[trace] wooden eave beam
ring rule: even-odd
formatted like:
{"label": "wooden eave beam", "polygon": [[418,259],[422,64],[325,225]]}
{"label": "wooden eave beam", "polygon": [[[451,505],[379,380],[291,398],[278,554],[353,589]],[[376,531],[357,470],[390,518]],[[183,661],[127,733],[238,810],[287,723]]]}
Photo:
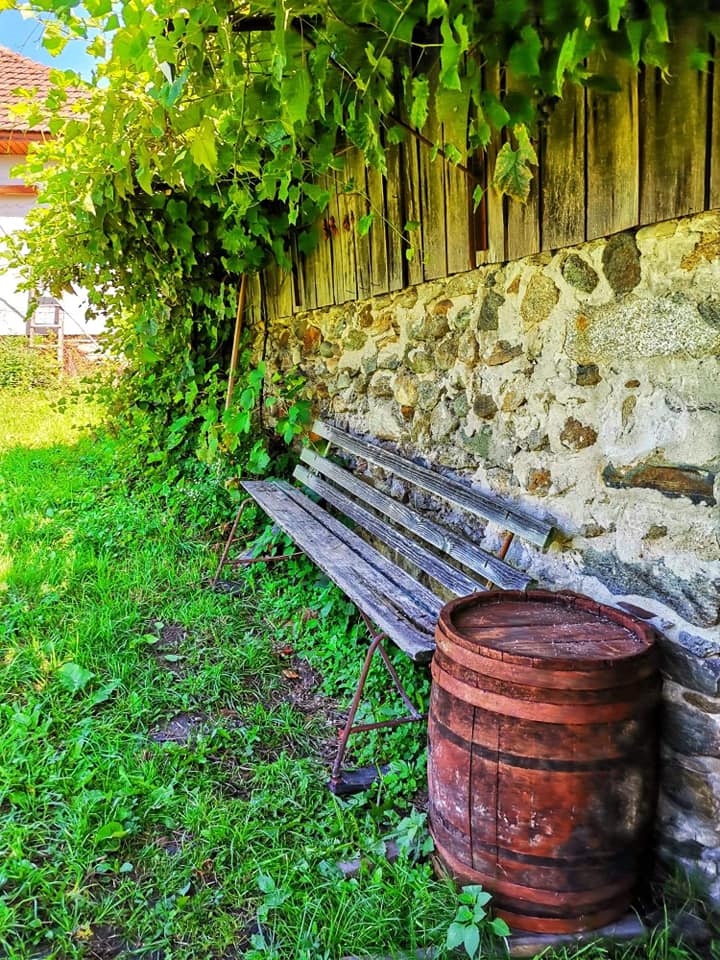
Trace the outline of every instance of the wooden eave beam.
{"label": "wooden eave beam", "polygon": [[35,187],[22,184],[11,184],[7,185],[0,185],[0,198],[7,197],[36,196],[38,191]]}
{"label": "wooden eave beam", "polygon": [[16,155],[21,156],[27,154],[30,143],[38,143],[45,142],[48,138],[48,134],[43,131],[32,131],[4,130],[0,129],[0,155]]}

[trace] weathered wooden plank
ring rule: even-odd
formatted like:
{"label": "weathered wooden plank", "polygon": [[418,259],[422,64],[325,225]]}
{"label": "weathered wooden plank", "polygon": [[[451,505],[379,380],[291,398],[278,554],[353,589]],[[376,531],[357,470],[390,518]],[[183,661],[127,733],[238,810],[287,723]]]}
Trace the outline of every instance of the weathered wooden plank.
{"label": "weathered wooden plank", "polygon": [[[447,272],[451,274],[469,270],[475,266],[475,258],[474,223],[472,215],[472,194],[474,187],[474,182],[468,173],[445,159],[445,215],[444,220],[447,263]],[[467,138],[470,92],[468,87],[464,96],[457,97],[453,115],[445,120],[442,127],[443,147],[453,146],[461,152],[463,166],[467,163]]]}
{"label": "weathered wooden plank", "polygon": [[[424,280],[431,280],[447,276],[448,269],[447,260],[445,222],[446,218],[446,202],[445,189],[447,164],[442,157],[437,156],[433,159],[434,148],[423,142],[420,147],[421,201],[423,210],[422,225],[422,254]],[[434,92],[431,97],[428,118],[422,132],[435,146],[442,147],[442,129],[438,120]],[[437,84],[437,75],[432,75],[431,86]]]}
{"label": "weathered wooden plank", "polygon": [[292,266],[289,272],[290,274],[289,282],[294,314],[304,309],[305,296],[304,289],[305,278],[301,266],[301,262],[303,258],[298,249],[297,240],[297,236],[291,239],[290,250],[290,257]]}
{"label": "weathered wooden plank", "polygon": [[[395,583],[379,572],[377,560],[382,561],[397,572],[380,554],[345,527],[341,539],[325,523],[331,519],[327,513],[321,523],[307,508],[316,506],[306,497],[286,484],[261,481],[245,481],[242,485],[261,507],[361,610],[383,630],[393,642],[413,659],[423,661],[429,659],[434,648],[432,615],[416,607],[411,596],[404,596]],[[377,559],[371,564],[366,558],[374,553]],[[416,621],[409,619],[419,609]],[[440,601],[435,598],[439,609]]]}
{"label": "weathered wooden plank", "polygon": [[471,199],[472,190],[468,175],[454,166],[448,165],[445,172],[446,182],[446,207],[445,220],[447,263],[447,275],[471,270],[475,265],[474,235]]}
{"label": "weathered wooden plank", "polygon": [[404,505],[359,479],[346,470],[306,448],[301,453],[301,460],[306,463],[314,470],[326,476],[336,484],[384,514],[390,519],[459,562],[490,580],[493,584],[506,589],[525,589],[531,581],[527,575],[521,573],[501,560],[458,536],[446,528],[416,513]]}
{"label": "weathered wooden plank", "polygon": [[366,177],[366,166],[363,156],[357,148],[353,148],[348,154],[346,169],[347,182],[351,189],[347,196],[350,224],[355,250],[355,264],[357,291],[357,298],[362,300],[371,296],[371,250],[369,234],[361,235],[359,231],[360,218],[369,213],[368,192]]}
{"label": "weathered wooden plank", "polygon": [[443,477],[426,468],[414,464],[391,452],[357,438],[331,425],[315,420],[312,430],[316,434],[345,450],[377,465],[460,508],[498,524],[502,527],[527,539],[541,547],[545,547],[550,541],[553,529],[552,525],[529,515],[515,508],[508,507],[500,500],[489,494],[484,494],[449,478]]}
{"label": "weathered wooden plank", "polygon": [[[494,173],[497,156],[502,146],[502,134],[494,130],[486,151],[487,177],[486,205],[487,213],[487,230],[488,248],[482,262],[493,263],[507,260],[506,249],[505,200],[492,186],[492,177]],[[484,71],[484,89],[498,98],[501,94],[501,71],[499,66],[485,66]]]}
{"label": "weathered wooden plank", "polygon": [[[403,257],[405,261],[407,284],[412,285],[422,282],[423,278],[422,252],[423,238],[422,225],[423,215],[429,215],[428,211],[423,209],[421,199],[420,144],[417,137],[409,131],[401,145],[402,191],[402,211],[400,227],[405,237],[403,241]],[[417,228],[405,233],[405,227],[409,224],[418,224]],[[408,260],[406,255],[410,248],[414,249],[414,255]],[[406,113],[402,112],[404,120],[409,123]]]}
{"label": "weathered wooden plank", "polygon": [[[708,170],[708,209],[720,208],[720,67],[716,58],[713,74],[712,128],[710,134],[710,154]],[[717,38],[714,42],[716,57],[720,54],[720,42]]]}
{"label": "weathered wooden plank", "polygon": [[[323,214],[319,226],[320,233],[317,248],[313,251],[312,258],[317,307],[334,304],[333,255],[333,231],[336,226],[332,200]],[[333,185],[326,176],[321,176],[318,181],[319,185],[325,190],[332,191]]]}
{"label": "weathered wooden plank", "polygon": [[349,530],[347,526],[335,518],[295,487],[282,479],[273,482],[333,534],[355,550],[359,556],[385,578],[387,591],[384,595],[391,605],[397,605],[420,626],[430,625],[434,630],[435,618],[442,604],[438,597],[372,547],[363,539]]}
{"label": "weathered wooden plank", "polygon": [[640,132],[637,73],[628,61],[608,53],[601,60],[597,55],[589,59],[589,69],[616,77],[621,87],[619,93],[603,92],[594,88],[587,90],[586,128],[587,132],[587,185],[586,240],[596,239],[635,226],[639,221],[639,166]]}
{"label": "weathered wooden plank", "polygon": [[583,241],[585,236],[585,215],[586,195],[585,172],[585,97],[583,89],[574,84],[566,83],[562,99],[556,105],[543,134],[541,152],[542,206],[541,249],[550,249],[577,244]]}
{"label": "weathered wooden plank", "polygon": [[272,263],[267,266],[263,273],[266,306],[270,320],[293,315],[294,301],[292,278],[291,272],[282,269],[276,264]]}
{"label": "weathered wooden plank", "polygon": [[533,170],[533,175],[527,201],[523,203],[517,200],[510,199],[506,206],[507,232],[507,256],[509,260],[519,259],[540,251],[540,203],[539,199],[541,170],[536,166]]}
{"label": "weathered wooden plank", "polygon": [[261,313],[271,321],[277,317],[277,311],[276,304],[273,298],[270,282],[268,278],[268,271],[266,267],[262,272],[260,276],[261,288]]}
{"label": "weathered wooden plank", "polygon": [[243,320],[243,324],[244,328],[250,330],[255,335],[262,330],[262,282],[260,273],[248,274],[247,283],[245,312]]}
{"label": "weathered wooden plank", "polygon": [[404,224],[402,217],[402,189],[401,145],[395,144],[386,147],[387,169],[387,176],[384,180],[387,250],[388,290],[393,291],[402,289],[404,283],[405,261],[402,233]]}
{"label": "weathered wooden plank", "polygon": [[263,273],[263,284],[264,302],[267,318],[272,321],[283,316],[281,302],[279,296],[278,267],[274,264],[270,264],[265,269]]}
{"label": "weathered wooden plank", "polygon": [[485,589],[484,587],[416,542],[410,540],[388,524],[324,481],[301,466],[296,466],[294,473],[295,478],[312,490],[354,522],[385,544],[410,563],[456,596],[462,596]]}
{"label": "weathered wooden plank", "polygon": [[312,309],[318,306],[316,278],[318,271],[318,250],[317,248],[306,254],[297,253],[296,265],[299,280],[298,284],[297,311]]}
{"label": "weathered wooden plank", "polygon": [[670,51],[670,83],[664,82],[658,68],[647,68],[642,85],[641,113],[643,117],[640,152],[640,223],[647,224],[682,216],[703,210],[705,197],[707,108],[708,78],[706,73],[689,69],[687,65],[688,53],[701,41],[706,30],[694,21],[677,27]]}
{"label": "weathered wooden plank", "polygon": [[[518,259],[536,253],[540,250],[540,191],[542,187],[542,172],[539,166],[531,167],[533,174],[528,198],[525,203],[510,199],[506,206],[506,251],[508,260]],[[527,83],[519,80],[506,69],[506,87],[508,92],[529,93]],[[533,142],[537,153],[540,144]]]}
{"label": "weathered wooden plank", "polygon": [[370,248],[370,291],[373,296],[386,293],[390,290],[388,274],[388,240],[386,214],[384,177],[378,169],[369,167],[366,172],[369,209],[372,214],[373,219],[368,236]]}
{"label": "weathered wooden plank", "polygon": [[[350,218],[351,207],[345,188],[348,178],[347,168],[337,172],[331,182],[331,188],[335,192],[330,202],[334,215],[335,224],[332,233],[334,296],[335,303],[340,304],[357,298],[357,289],[354,234]],[[347,163],[347,150],[342,159]]]}

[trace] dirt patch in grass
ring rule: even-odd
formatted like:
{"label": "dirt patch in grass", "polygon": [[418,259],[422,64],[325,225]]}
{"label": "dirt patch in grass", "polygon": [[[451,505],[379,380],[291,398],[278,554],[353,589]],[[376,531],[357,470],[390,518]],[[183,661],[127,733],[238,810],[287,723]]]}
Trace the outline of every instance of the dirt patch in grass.
{"label": "dirt patch in grass", "polygon": [[184,846],[192,839],[192,835],[186,831],[176,830],[170,835],[159,836],[155,842],[157,846],[165,852],[167,856],[172,857],[176,856],[182,852]]}
{"label": "dirt patch in grass", "polygon": [[291,647],[281,647],[274,651],[283,664],[281,673],[286,683],[277,691],[277,702],[283,701],[289,703],[299,712],[315,721],[315,729],[313,733],[308,732],[307,751],[314,753],[325,762],[329,762],[334,758],[337,748],[337,736],[346,719],[346,713],[341,710],[335,699],[319,692],[322,677],[310,664],[307,660],[296,655]]}
{"label": "dirt patch in grass", "polygon": [[188,631],[186,627],[179,623],[167,623],[160,626],[160,640],[157,648],[165,651],[172,650],[177,650],[180,646],[188,637]]}
{"label": "dirt patch in grass", "polygon": [[105,924],[98,924],[91,927],[92,935],[87,941],[87,957],[93,960],[110,960],[114,958],[132,955],[133,948],[125,939],[121,931],[111,925]]}
{"label": "dirt patch in grass", "polygon": [[420,812],[427,813],[429,808],[429,796],[427,788],[421,788],[415,792],[412,798],[412,804],[414,808]]}
{"label": "dirt patch in grass", "polygon": [[293,655],[289,658],[284,658],[285,665],[282,670],[282,674],[288,684],[282,692],[281,698],[291,704],[299,711],[304,714],[316,716],[323,716],[329,724],[337,724],[343,721],[343,716],[336,703],[332,698],[317,692],[320,685],[321,678],[308,661],[302,658]]}
{"label": "dirt patch in grass", "polygon": [[189,635],[189,631],[183,624],[176,622],[166,622],[155,620],[149,620],[143,625],[145,633],[148,637],[158,637],[155,643],[150,642],[150,648],[157,665],[178,677],[186,677],[186,671],[182,662],[183,660],[182,648]]}
{"label": "dirt patch in grass", "polygon": [[152,730],[149,735],[150,739],[157,743],[173,743],[181,745],[186,745],[198,737],[202,732],[208,721],[208,717],[204,714],[183,712],[176,715],[168,721]]}

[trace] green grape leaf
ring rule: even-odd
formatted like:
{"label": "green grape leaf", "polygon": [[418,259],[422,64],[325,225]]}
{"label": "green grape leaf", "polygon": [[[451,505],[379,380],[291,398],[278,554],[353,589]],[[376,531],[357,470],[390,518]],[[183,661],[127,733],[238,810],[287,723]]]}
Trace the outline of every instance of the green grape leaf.
{"label": "green grape leaf", "polygon": [[175,248],[181,251],[189,251],[192,249],[194,236],[192,229],[184,222],[177,222],[172,225],[167,235],[170,242]]}
{"label": "green grape leaf", "polygon": [[412,81],[412,103],[410,111],[410,121],[416,128],[421,129],[424,125],[428,115],[428,108],[430,93],[430,87],[428,79],[424,77],[414,77]]}
{"label": "green grape leaf", "polygon": [[357,229],[359,236],[366,236],[374,220],[374,213],[371,212],[360,217],[357,222]]}
{"label": "green grape leaf", "polygon": [[669,42],[669,36],[667,18],[666,3],[656,0],[650,3],[650,19],[655,32],[656,38],[659,42],[664,43]]}
{"label": "green grape leaf", "polygon": [[492,181],[494,187],[498,193],[507,195],[522,202],[526,202],[529,194],[533,174],[528,167],[529,163],[537,164],[537,158],[528,136],[527,129],[522,125],[517,125],[513,131],[518,141],[518,149],[514,150],[509,142],[505,143],[498,154]]}
{"label": "green grape leaf", "polygon": [[218,164],[215,129],[211,118],[206,116],[192,133],[189,139],[189,147],[192,158],[198,165],[204,167],[211,173],[216,172]]}
{"label": "green grape leaf", "polygon": [[509,121],[510,115],[495,95],[487,92],[483,94],[483,108],[486,115],[490,122],[496,130],[501,130]]}
{"label": "green grape leaf", "polygon": [[535,77],[540,74],[539,56],[542,49],[542,43],[537,32],[532,26],[526,25],[521,30],[521,39],[514,43],[509,53],[508,65],[512,72],[520,76]]}
{"label": "green grape leaf", "polygon": [[626,4],[626,0],[608,0],[609,7],[608,16],[608,22],[611,30],[615,31],[618,29],[620,18]]}
{"label": "green grape leaf", "polygon": [[711,55],[708,51],[696,48],[688,54],[688,64],[691,69],[697,70],[703,72],[707,71],[708,65],[713,59]]}
{"label": "green grape leaf", "polygon": [[309,74],[302,65],[292,77],[285,78],[283,82],[283,98],[291,124],[304,124],[307,119],[308,108],[311,90]]}
{"label": "green grape leaf", "polygon": [[61,24],[54,20],[46,23],[42,39],[42,43],[45,49],[53,56],[57,56],[64,50],[69,38],[63,34]]}
{"label": "green grape leaf", "polygon": [[630,46],[632,64],[637,67],[640,61],[641,49],[642,43],[647,27],[647,21],[630,20],[626,22],[626,32]]}
{"label": "green grape leaf", "polygon": [[529,133],[526,126],[522,124],[518,124],[513,129],[513,133],[518,142],[518,151],[522,160],[536,165],[538,162],[536,152],[530,140]]}
{"label": "green grape leaf", "polygon": [[446,0],[428,0],[426,19],[427,24],[428,23],[437,18],[445,16],[448,9]]}
{"label": "green grape leaf", "polygon": [[562,93],[564,79],[566,71],[575,67],[577,61],[576,54],[576,49],[578,34],[577,29],[566,35],[558,55],[558,60],[555,73],[555,78],[554,93],[559,97]]}
{"label": "green grape leaf", "polygon": [[469,34],[462,13],[454,19],[451,27],[448,16],[444,17],[441,26],[442,44],[440,54],[441,61],[440,80],[441,85],[453,90],[461,90],[462,86],[459,73],[460,62],[463,55],[467,50],[469,45]]}

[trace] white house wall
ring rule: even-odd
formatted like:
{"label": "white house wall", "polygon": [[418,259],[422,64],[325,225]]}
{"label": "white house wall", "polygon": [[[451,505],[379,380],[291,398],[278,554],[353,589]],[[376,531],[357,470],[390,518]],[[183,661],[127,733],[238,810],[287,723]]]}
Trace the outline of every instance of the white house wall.
{"label": "white house wall", "polygon": [[[22,335],[26,333],[25,318],[29,294],[18,289],[20,284],[19,272],[8,267],[0,254],[0,335]],[[75,294],[64,294],[60,301],[65,312],[65,331],[68,336],[97,335],[105,329],[104,319],[90,319],[86,317],[87,297],[82,290]],[[0,196],[0,238],[24,227],[26,216],[36,201],[32,196]],[[10,174],[20,157],[0,157],[0,186],[18,185],[22,181]]]}

